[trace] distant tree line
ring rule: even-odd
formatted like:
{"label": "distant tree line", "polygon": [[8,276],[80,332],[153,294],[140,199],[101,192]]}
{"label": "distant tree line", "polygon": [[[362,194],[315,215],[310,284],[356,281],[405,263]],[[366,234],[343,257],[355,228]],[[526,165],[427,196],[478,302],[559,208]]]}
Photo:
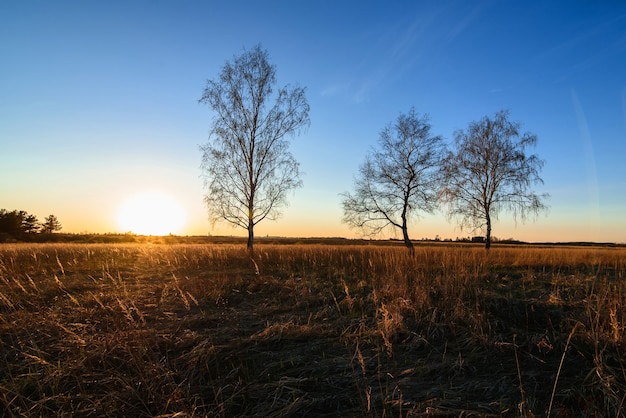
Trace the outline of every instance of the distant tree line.
{"label": "distant tree line", "polygon": [[36,216],[23,210],[15,210],[9,211],[5,209],[0,209],[0,240],[4,241],[8,238],[19,240],[27,240],[29,236],[36,234],[51,234],[61,230],[62,226],[57,217],[52,214],[46,217],[44,221],[40,222]]}

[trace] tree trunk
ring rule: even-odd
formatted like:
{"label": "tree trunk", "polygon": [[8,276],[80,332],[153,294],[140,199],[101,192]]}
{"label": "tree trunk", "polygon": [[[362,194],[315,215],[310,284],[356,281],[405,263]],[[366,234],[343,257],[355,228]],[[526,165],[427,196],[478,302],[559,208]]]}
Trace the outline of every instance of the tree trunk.
{"label": "tree trunk", "polygon": [[254,225],[251,219],[249,220],[248,229],[248,234],[247,249],[251,255],[253,254],[254,238]]}
{"label": "tree trunk", "polygon": [[408,230],[405,224],[402,228],[404,243],[405,245],[408,249],[411,254],[415,253],[414,252],[414,246],[410,239],[408,235]]}
{"label": "tree trunk", "polygon": [[402,225],[401,230],[402,228],[403,237],[405,246],[406,246],[411,254],[415,253],[414,252],[414,246],[410,239],[408,234],[407,221],[407,216],[406,216],[408,204],[408,195],[405,195],[404,204],[403,210],[401,215]]}
{"label": "tree trunk", "polygon": [[487,214],[486,219],[486,227],[485,248],[488,252],[491,246],[491,219],[489,214]]}

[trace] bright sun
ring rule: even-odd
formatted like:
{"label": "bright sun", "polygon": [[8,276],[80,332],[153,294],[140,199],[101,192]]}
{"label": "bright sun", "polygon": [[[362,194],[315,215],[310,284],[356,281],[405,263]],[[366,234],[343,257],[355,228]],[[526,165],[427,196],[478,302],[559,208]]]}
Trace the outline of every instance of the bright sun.
{"label": "bright sun", "polygon": [[143,235],[155,235],[155,236],[179,233],[184,225],[185,221],[185,212],[175,199],[168,195],[158,192],[146,192],[132,197],[125,201],[120,208],[118,214],[118,225],[124,231],[130,231],[136,234]]}

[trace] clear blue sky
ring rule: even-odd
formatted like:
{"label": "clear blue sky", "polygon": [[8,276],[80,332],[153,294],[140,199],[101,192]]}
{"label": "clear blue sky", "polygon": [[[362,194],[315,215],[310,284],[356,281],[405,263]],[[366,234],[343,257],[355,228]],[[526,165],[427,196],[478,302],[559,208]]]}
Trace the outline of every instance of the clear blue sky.
{"label": "clear blue sky", "polygon": [[[56,214],[67,232],[123,232],[116,217],[124,201],[146,191],[160,191],[178,202],[187,216],[182,234],[237,234],[245,232],[208,224],[202,201],[199,145],[207,140],[211,119],[210,108],[197,103],[207,79],[216,77],[225,61],[258,43],[268,50],[280,84],[305,85],[311,109],[311,127],[293,141],[291,150],[304,172],[304,185],[289,197],[290,204],[279,221],[259,224],[256,235],[313,236],[357,236],[341,222],[340,193],[351,189],[354,174],[383,127],[411,108],[430,115],[433,131],[452,143],[455,131],[503,108],[539,138],[535,152],[546,161],[542,176],[546,184],[536,190],[550,193],[550,211],[536,220],[521,225],[503,214],[493,228],[495,237],[540,241],[580,240],[626,242],[626,3],[619,1],[218,1],[4,1],[0,4],[0,208],[25,210],[40,217]],[[423,216],[411,225],[411,238],[468,236],[440,213]]]}

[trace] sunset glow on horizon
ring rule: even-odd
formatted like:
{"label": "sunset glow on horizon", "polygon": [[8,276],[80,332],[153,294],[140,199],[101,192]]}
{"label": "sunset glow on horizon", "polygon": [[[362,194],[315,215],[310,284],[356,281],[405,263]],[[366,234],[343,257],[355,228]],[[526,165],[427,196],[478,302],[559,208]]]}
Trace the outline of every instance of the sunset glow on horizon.
{"label": "sunset glow on horizon", "polygon": [[128,199],[120,206],[117,218],[119,227],[122,231],[126,231],[142,235],[158,235],[177,234],[181,233],[185,223],[185,214],[183,209],[177,201],[172,197],[160,192],[143,192],[132,196]]}

